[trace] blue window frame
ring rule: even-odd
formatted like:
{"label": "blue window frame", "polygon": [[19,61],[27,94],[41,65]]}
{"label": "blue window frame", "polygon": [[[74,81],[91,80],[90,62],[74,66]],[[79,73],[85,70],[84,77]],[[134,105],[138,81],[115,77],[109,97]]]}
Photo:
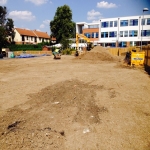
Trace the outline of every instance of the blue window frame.
{"label": "blue window frame", "polygon": [[120,31],[120,37],[123,37],[123,31]]}
{"label": "blue window frame", "polygon": [[150,30],[144,30],[140,33],[142,33],[142,36],[147,36],[145,37],[150,36]]}
{"label": "blue window frame", "polygon": [[150,25],[150,18],[147,18],[147,25]]}
{"label": "blue window frame", "polygon": [[120,22],[120,26],[123,27],[124,26],[128,26],[128,20],[121,20]]}
{"label": "blue window frame", "polygon": [[116,43],[111,43],[110,46],[112,47],[116,47]]}
{"label": "blue window frame", "polygon": [[110,21],[110,27],[113,27],[113,21]]}
{"label": "blue window frame", "polygon": [[138,35],[138,31],[136,30],[130,30],[129,32],[129,36],[132,37],[137,37]]}
{"label": "blue window frame", "polygon": [[94,33],[92,31],[92,38],[94,38]]}
{"label": "blue window frame", "polygon": [[114,27],[117,27],[117,21],[114,21]]}
{"label": "blue window frame", "polygon": [[109,22],[102,22],[101,25],[102,28],[105,28],[109,27]]}
{"label": "blue window frame", "polygon": [[108,38],[108,32],[101,32],[101,38]]}
{"label": "blue window frame", "polygon": [[96,33],[96,38],[100,37],[99,36],[99,33],[97,31]]}
{"label": "blue window frame", "polygon": [[126,44],[128,43],[124,42],[120,42],[120,47],[126,47]]}
{"label": "blue window frame", "polygon": [[90,33],[85,33],[84,35],[89,38],[90,38]]}
{"label": "blue window frame", "polygon": [[117,31],[111,31],[113,32],[109,32],[109,37],[117,37]]}
{"label": "blue window frame", "polygon": [[124,37],[128,37],[128,31],[124,31]]}
{"label": "blue window frame", "polygon": [[142,19],[141,21],[141,25],[145,25],[146,19]]}
{"label": "blue window frame", "polygon": [[138,26],[138,19],[131,19],[130,22],[130,26]]}
{"label": "blue window frame", "polygon": [[87,33],[85,33],[84,34],[87,38]]}

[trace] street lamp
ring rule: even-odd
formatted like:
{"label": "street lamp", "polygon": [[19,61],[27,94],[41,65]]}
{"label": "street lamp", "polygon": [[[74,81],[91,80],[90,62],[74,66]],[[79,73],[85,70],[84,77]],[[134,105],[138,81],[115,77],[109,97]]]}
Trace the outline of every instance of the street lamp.
{"label": "street lamp", "polygon": [[149,9],[147,8],[143,8],[143,14],[142,25],[141,38],[141,52],[142,50],[142,42],[143,30],[144,18],[144,13],[145,11],[149,11]]}

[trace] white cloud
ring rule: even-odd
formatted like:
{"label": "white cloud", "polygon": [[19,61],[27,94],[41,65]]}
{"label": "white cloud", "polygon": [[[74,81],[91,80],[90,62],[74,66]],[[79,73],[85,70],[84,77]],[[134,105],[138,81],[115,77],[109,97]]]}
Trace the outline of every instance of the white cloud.
{"label": "white cloud", "polygon": [[11,18],[13,18],[15,20],[22,20],[31,21],[35,19],[35,16],[31,14],[33,13],[29,11],[18,11],[14,10],[16,11],[11,11],[8,16]]}
{"label": "white cloud", "polygon": [[42,24],[41,23],[40,28],[45,28],[45,26],[46,25]]}
{"label": "white cloud", "polygon": [[49,2],[50,3],[52,3],[52,1],[46,0],[24,0],[27,2],[31,2],[35,4],[36,5],[40,5],[45,4]]}
{"label": "white cloud", "polygon": [[7,2],[7,0],[0,0],[0,5],[5,5]]}
{"label": "white cloud", "polygon": [[109,3],[105,1],[100,1],[102,2],[98,2],[97,5],[98,8],[113,8],[117,7],[117,5],[113,3]]}
{"label": "white cloud", "polygon": [[93,20],[92,23],[99,23],[100,20]]}
{"label": "white cloud", "polygon": [[50,24],[50,20],[44,20],[40,26],[40,28],[43,28],[48,27],[46,26]]}
{"label": "white cloud", "polygon": [[87,15],[87,19],[90,20],[95,20],[101,17],[101,13],[97,11],[95,11],[94,9],[90,11],[88,11]]}
{"label": "white cloud", "polygon": [[49,25],[50,24],[50,20],[45,20],[44,19],[43,24]]}

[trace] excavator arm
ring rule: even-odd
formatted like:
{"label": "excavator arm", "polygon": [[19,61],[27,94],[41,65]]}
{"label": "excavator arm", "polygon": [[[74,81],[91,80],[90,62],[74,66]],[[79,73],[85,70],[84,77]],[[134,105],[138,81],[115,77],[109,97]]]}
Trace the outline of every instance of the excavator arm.
{"label": "excavator arm", "polygon": [[79,50],[79,40],[80,38],[86,40],[88,42],[86,43],[91,43],[90,39],[85,36],[86,35],[76,33],[76,42],[77,50]]}

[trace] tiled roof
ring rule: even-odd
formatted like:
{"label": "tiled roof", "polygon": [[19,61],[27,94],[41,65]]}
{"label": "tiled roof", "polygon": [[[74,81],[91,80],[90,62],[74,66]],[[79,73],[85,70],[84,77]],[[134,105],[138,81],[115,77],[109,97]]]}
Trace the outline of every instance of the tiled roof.
{"label": "tiled roof", "polygon": [[44,32],[33,30],[34,31],[25,29],[17,28],[16,29],[20,35],[32,36],[37,37],[44,38],[48,38],[49,40],[50,36],[45,32]]}
{"label": "tiled roof", "polygon": [[43,32],[35,30],[33,31],[38,37],[45,38],[50,38],[50,36],[45,32]]}
{"label": "tiled roof", "polygon": [[20,35],[33,36],[35,37],[36,36],[33,32],[33,31],[25,29],[17,28],[15,29],[18,31]]}
{"label": "tiled roof", "polygon": [[51,37],[52,42],[53,41],[56,41],[56,38],[55,37]]}

